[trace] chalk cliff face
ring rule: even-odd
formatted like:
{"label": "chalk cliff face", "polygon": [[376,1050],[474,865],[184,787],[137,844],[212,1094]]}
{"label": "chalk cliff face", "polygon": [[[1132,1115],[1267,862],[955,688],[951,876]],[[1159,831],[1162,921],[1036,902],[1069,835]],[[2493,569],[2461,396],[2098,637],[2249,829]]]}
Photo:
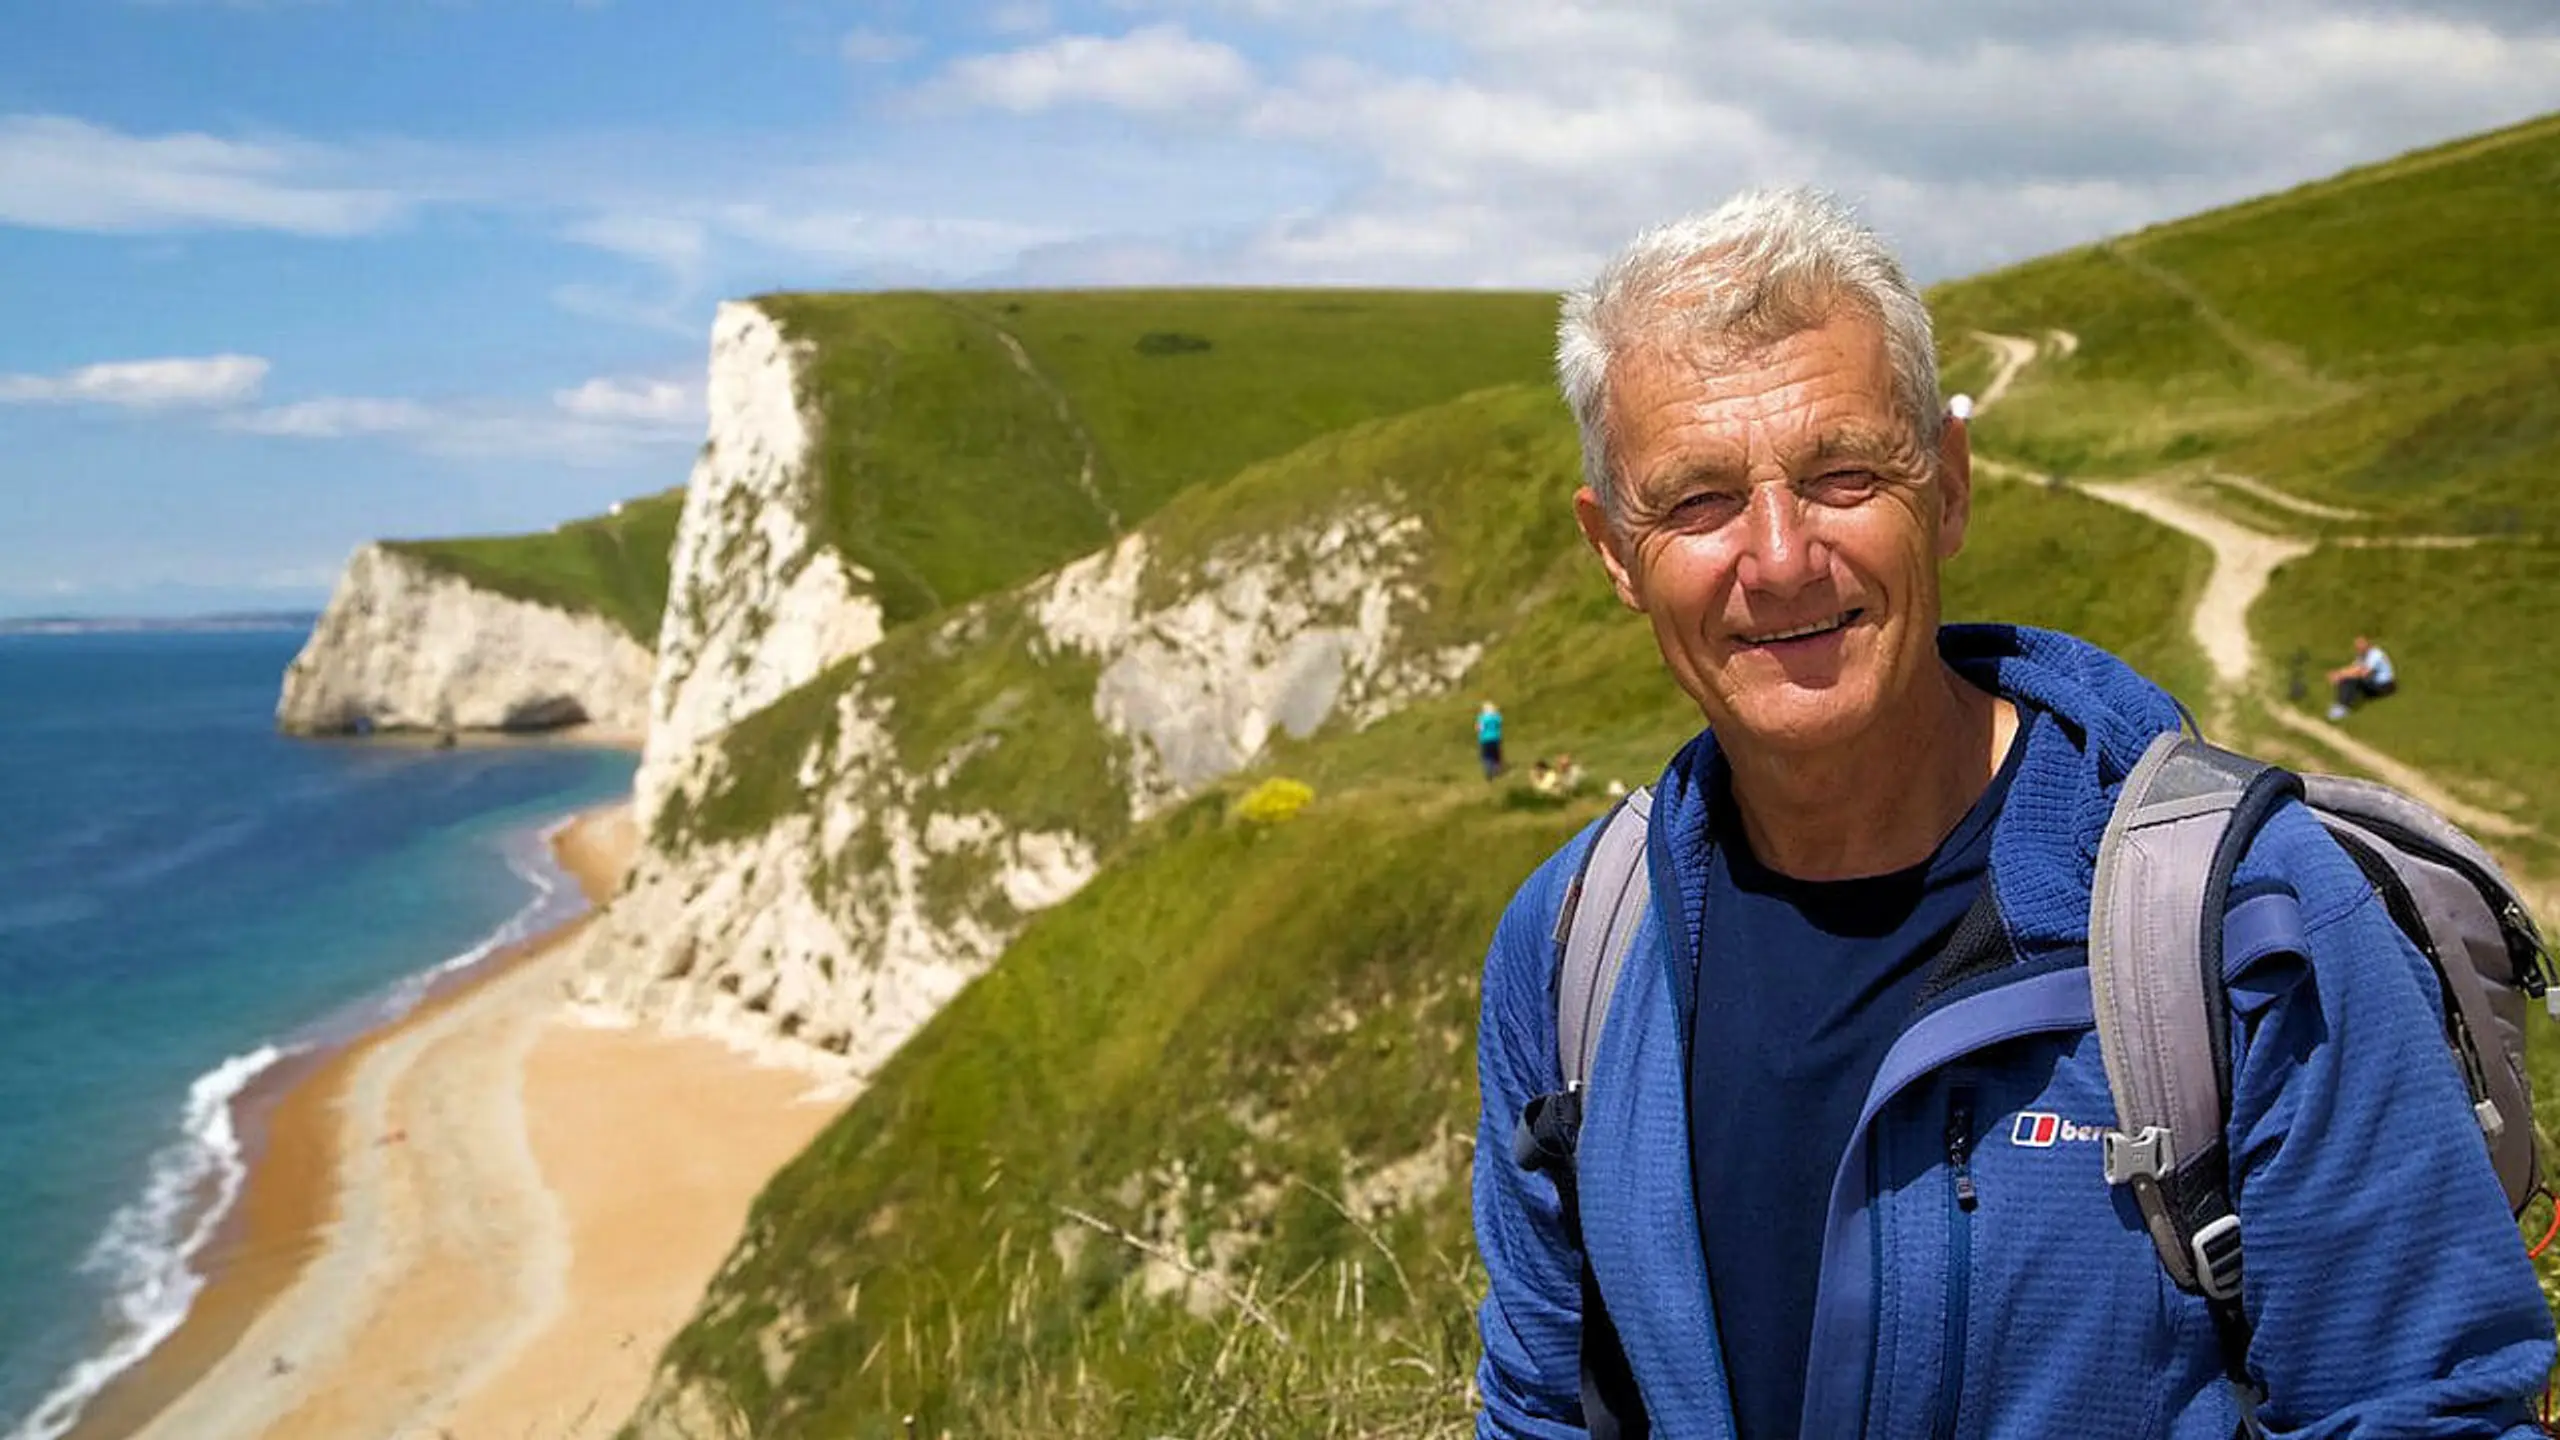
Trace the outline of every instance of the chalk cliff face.
{"label": "chalk cliff face", "polygon": [[[1256,759],[1276,733],[1306,734],[1335,719],[1358,724],[1450,682],[1474,660],[1473,647],[1428,651],[1400,643],[1401,622],[1418,602],[1419,522],[1364,505],[1303,531],[1235,544],[1192,573],[1153,575],[1144,533],[1017,591],[973,604],[865,659],[788,749],[740,729],[740,745],[699,745],[663,772],[662,823],[608,919],[614,942],[575,989],[589,1005],[726,1040],[850,1080],[869,1073],[1002,951],[1031,914],[1068,898],[1096,873],[1099,851],[1118,833]],[[979,782],[1008,746],[1054,744],[1069,726],[1082,726],[1108,774],[1009,790]],[[991,694],[963,724],[927,731],[901,709],[936,703],[950,671],[897,664],[914,652],[966,658]],[[705,833],[746,766],[789,775],[793,804],[748,833]],[[1061,816],[1055,792],[1075,784],[1099,800],[1081,815]],[[1015,724],[1006,718],[1046,702],[1060,707]]]}
{"label": "chalk cliff face", "polygon": [[881,608],[869,596],[870,576],[820,539],[821,481],[806,468],[810,434],[795,380],[801,356],[770,317],[750,302],[720,305],[715,318],[707,385],[708,436],[688,484],[671,564],[670,589],[649,705],[648,738],[634,792],[643,826],[651,823],[670,774],[693,746],[811,679],[830,663],[868,648],[882,636]]}
{"label": "chalk cliff face", "polygon": [[648,651],[609,621],[491,593],[381,546],[366,546],[351,559],[311,637],[286,673],[277,712],[279,726],[300,733],[343,733],[354,730],[544,730],[581,722],[636,736],[645,723],[653,661]]}

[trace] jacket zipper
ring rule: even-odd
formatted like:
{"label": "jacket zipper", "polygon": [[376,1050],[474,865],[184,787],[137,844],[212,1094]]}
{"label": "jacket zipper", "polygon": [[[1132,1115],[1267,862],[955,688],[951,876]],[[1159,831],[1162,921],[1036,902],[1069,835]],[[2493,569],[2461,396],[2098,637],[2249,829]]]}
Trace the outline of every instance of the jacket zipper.
{"label": "jacket zipper", "polygon": [[1945,1141],[1949,1175],[1948,1246],[1949,1299],[1940,1371],[1938,1416],[1933,1435],[1948,1440],[1955,1436],[1962,1393],[1966,1333],[1968,1329],[1972,1215],[1978,1204],[1978,1192],[1970,1164],[1973,1145],[1974,1090],[1961,1084],[1951,1091]]}

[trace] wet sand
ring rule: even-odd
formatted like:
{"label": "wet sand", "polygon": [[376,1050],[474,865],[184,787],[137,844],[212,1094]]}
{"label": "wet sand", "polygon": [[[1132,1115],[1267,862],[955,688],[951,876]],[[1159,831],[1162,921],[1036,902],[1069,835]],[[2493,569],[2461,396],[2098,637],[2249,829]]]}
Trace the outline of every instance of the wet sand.
{"label": "wet sand", "polygon": [[[75,1440],[250,1437],[609,1436],[640,1398],[651,1365],[733,1243],[755,1192],[832,1117],[838,1102],[806,1103],[803,1077],[758,1066],[711,1042],[581,1026],[561,1003],[561,984],[598,936],[584,920],[522,946],[392,1026],[288,1078],[275,1098],[230,1242],[218,1247],[211,1282],[178,1335],[90,1409]],[[625,806],[584,816],[558,838],[561,859],[599,903],[617,891],[637,838]]]}

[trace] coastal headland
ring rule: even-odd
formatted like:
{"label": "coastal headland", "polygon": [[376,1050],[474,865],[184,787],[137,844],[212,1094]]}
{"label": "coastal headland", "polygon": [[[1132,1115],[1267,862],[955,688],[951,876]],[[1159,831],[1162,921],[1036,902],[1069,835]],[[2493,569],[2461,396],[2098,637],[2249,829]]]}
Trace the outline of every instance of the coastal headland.
{"label": "coastal headland", "polygon": [[[589,915],[494,958],[402,1019],[279,1081],[281,1093],[243,1098],[263,1111],[263,1138],[231,1229],[209,1257],[210,1283],[178,1333],[88,1409],[73,1440],[115,1437],[582,1436],[611,1434],[638,1401],[657,1353],[690,1312],[764,1180],[834,1113],[799,1074],[759,1066],[712,1041],[588,1025],[563,1004],[562,984],[596,936]],[[558,859],[599,906],[618,890],[638,839],[626,805],[582,814],[554,837]]]}

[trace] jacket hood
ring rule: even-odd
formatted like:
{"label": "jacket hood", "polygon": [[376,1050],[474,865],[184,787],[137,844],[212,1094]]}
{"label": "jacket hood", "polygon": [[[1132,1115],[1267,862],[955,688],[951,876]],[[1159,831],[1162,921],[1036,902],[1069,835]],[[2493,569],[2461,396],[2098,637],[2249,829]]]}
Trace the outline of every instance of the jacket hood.
{"label": "jacket hood", "polygon": [[[1939,631],[1940,654],[1967,681],[2024,707],[2019,744],[2026,748],[1992,838],[1991,883],[2005,928],[2021,962],[2034,969],[2077,959],[2084,953],[2097,850],[2118,789],[2154,736],[2179,728],[2185,716],[2176,699],[2094,644],[2058,632],[2008,625],[1950,625]],[[1692,929],[1703,905],[1709,781],[1718,758],[1712,730],[1698,735],[1674,758],[1660,781],[1657,827]]]}

